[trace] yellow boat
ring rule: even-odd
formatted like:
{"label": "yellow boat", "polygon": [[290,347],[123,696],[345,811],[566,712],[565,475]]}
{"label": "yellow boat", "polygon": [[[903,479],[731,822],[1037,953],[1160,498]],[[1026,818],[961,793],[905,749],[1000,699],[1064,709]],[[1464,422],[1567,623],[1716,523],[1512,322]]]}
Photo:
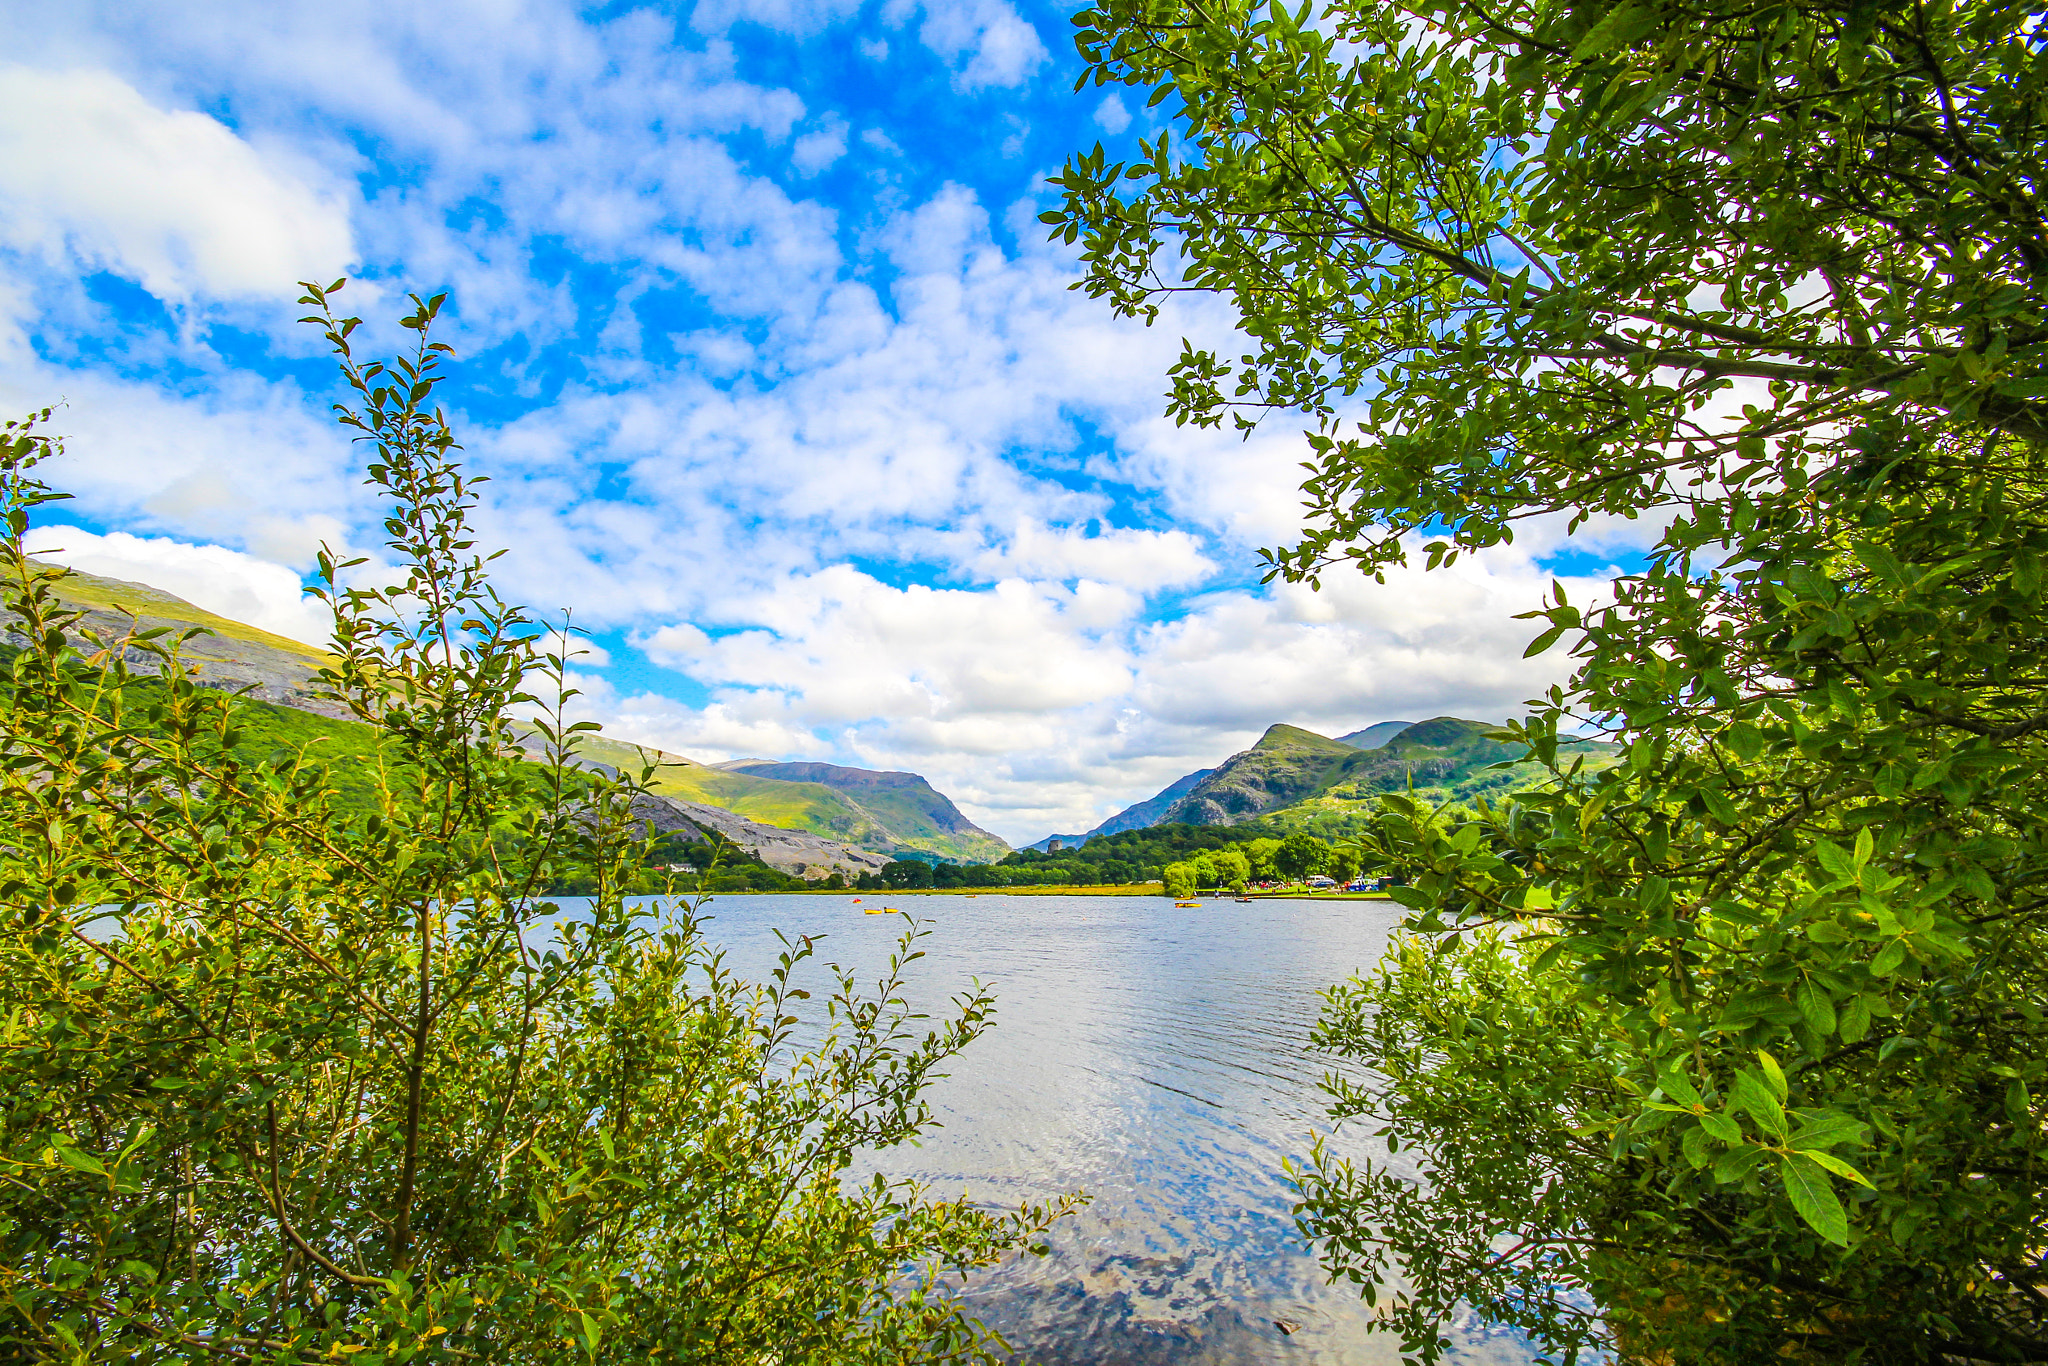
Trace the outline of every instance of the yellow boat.
{"label": "yellow boat", "polygon": [[1198,908],[1199,903],[1195,901],[1178,901],[1174,903],[1175,908]]}
{"label": "yellow boat", "polygon": [[887,907],[881,908],[864,908],[864,914],[869,915],[882,915],[887,914],[900,913],[899,909]]}

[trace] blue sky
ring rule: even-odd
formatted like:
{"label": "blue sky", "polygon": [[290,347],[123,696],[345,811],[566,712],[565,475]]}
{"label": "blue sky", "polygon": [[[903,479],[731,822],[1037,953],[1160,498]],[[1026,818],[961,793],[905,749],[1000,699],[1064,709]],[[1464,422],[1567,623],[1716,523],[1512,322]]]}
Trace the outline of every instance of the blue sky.
{"label": "blue sky", "polygon": [[925,773],[982,824],[1017,842],[1085,826],[1286,721],[1335,734],[1388,718],[1508,715],[1563,663],[1518,658],[1551,568],[1570,567],[1582,601],[1629,534],[1568,548],[1548,529],[1449,572],[1300,590],[1259,586],[1256,552],[1297,530],[1300,433],[1283,420],[1252,438],[1178,430],[1161,418],[1163,373],[1184,334],[1228,344],[1228,312],[1192,303],[1147,331],[1071,292],[1073,252],[1044,241],[1045,179],[1072,150],[1146,133],[1140,98],[1075,91],[1068,9],[1024,0],[710,0],[678,7],[475,2],[434,5],[11,3],[0,20],[0,402],[15,412],[61,400],[71,455],[57,477],[79,495],[36,543],[82,568],[150,581],[229,614],[315,640],[321,628],[296,591],[319,543],[375,552],[374,508],[327,410],[337,386],[293,300],[297,278],[353,276],[344,300],[385,329],[407,289],[452,292],[447,337],[461,354],[448,395],[473,465],[492,476],[484,532],[504,546],[504,590],[541,610],[569,609],[595,633],[585,700],[610,732],[700,757],[814,758]]}

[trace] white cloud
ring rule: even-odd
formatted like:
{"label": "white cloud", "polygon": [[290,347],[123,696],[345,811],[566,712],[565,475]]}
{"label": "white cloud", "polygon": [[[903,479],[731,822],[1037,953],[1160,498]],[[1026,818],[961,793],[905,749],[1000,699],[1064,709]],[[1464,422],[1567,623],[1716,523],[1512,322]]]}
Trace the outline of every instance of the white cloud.
{"label": "white cloud", "polygon": [[97,576],[141,583],[166,591],[210,612],[309,644],[326,645],[332,637],[332,616],[322,604],[305,596],[299,575],[287,567],[217,545],[201,545],[119,532],[98,535],[75,527],[58,525],[32,528],[25,545],[34,556]]}
{"label": "white cloud", "polygon": [[803,175],[814,175],[824,170],[844,155],[847,149],[848,124],[844,118],[836,114],[829,114],[821,119],[818,128],[797,138],[792,148],[792,165]]}
{"label": "white cloud", "polygon": [[1203,552],[1200,539],[1182,530],[1154,531],[1107,528],[1092,536],[1077,527],[1052,528],[1033,521],[1019,524],[1005,540],[964,561],[978,577],[989,579],[1013,577],[1067,581],[1083,578],[1142,591],[1153,591],[1198,583],[1210,577],[1217,567]]}
{"label": "white cloud", "polygon": [[736,23],[747,22],[774,31],[797,36],[814,34],[857,13],[863,0],[700,0],[691,13],[690,26],[702,33],[721,33]]}
{"label": "white cloud", "polygon": [[[515,548],[497,567],[507,595],[600,626],[615,657],[633,640],[711,693],[699,707],[579,675],[590,708],[620,734],[696,755],[811,756],[923,771],[985,823],[1015,838],[1080,827],[1290,720],[1334,733],[1376,720],[1446,711],[1497,718],[1554,676],[1560,660],[1519,661],[1529,626],[1506,618],[1536,604],[1554,527],[1449,573],[1306,592],[1213,587],[1253,576],[1253,546],[1287,543],[1299,530],[1301,438],[1284,416],[1252,438],[1175,427],[1160,415],[1165,372],[1183,336],[1228,345],[1228,315],[1212,300],[1180,301],[1149,331],[1070,291],[1072,251],[1043,243],[1035,190],[1002,207],[1001,232],[974,190],[931,186],[918,126],[853,127],[794,91],[746,81],[731,24],[810,35],[854,18],[854,0],[702,0],[680,41],[673,17],[639,8],[599,22],[560,0],[457,0],[338,33],[318,6],[227,0],[197,9],[84,0],[51,11],[0,13],[0,43],[41,70],[99,72],[139,129],[194,139],[179,175],[227,165],[285,187],[249,260],[193,255],[212,206],[154,187],[133,207],[70,184],[0,204],[28,273],[0,276],[0,317],[38,320],[40,350],[1,334],[0,401],[15,410],[65,396],[72,455],[58,473],[102,521],[218,544],[184,548],[304,568],[317,541],[374,543],[373,507],[322,402],[209,349],[204,328],[147,330],[101,311],[76,276],[107,264],[183,300],[243,290],[307,205],[334,210],[376,276],[452,285],[459,375],[483,352],[482,420],[460,419],[469,459],[492,474],[481,540]],[[883,0],[879,22],[921,38],[973,100],[986,163],[1038,112],[997,92],[1026,83],[1049,58],[1033,27],[1006,0]],[[775,181],[822,170],[851,152],[874,177],[872,197],[828,202]],[[192,597],[233,583],[159,548],[126,575],[185,573]],[[823,39],[880,62],[890,45],[851,33]],[[389,316],[374,282],[351,290],[365,316]],[[1105,130],[1132,115],[1115,96],[1094,110]],[[360,202],[324,188],[362,176]],[[233,131],[191,109],[234,109]],[[106,336],[131,350],[102,364]]]}
{"label": "white cloud", "polygon": [[342,274],[355,256],[345,199],[288,157],[259,151],[216,120],[196,111],[158,109],[122,80],[103,70],[42,71],[14,64],[0,68],[0,233],[13,248],[50,257],[68,253],[89,269],[105,269],[130,278],[161,300],[180,304],[199,296],[291,297],[295,280]]}
{"label": "white cloud", "polygon": [[294,388],[243,375],[220,376],[201,397],[187,398],[161,387],[90,371],[65,373],[47,365],[30,365],[0,375],[0,406],[13,413],[40,406],[61,393],[68,401],[51,426],[66,437],[66,457],[44,471],[54,485],[88,500],[98,517],[157,527],[194,539],[237,545],[266,560],[309,567],[321,542],[349,545],[348,525],[373,509],[361,488],[357,453],[329,417],[306,404]]}
{"label": "white cloud", "polygon": [[[817,753],[821,746],[861,764],[924,772],[980,822],[1014,840],[1087,826],[1194,768],[1211,766],[1281,721],[1336,735],[1382,720],[1454,715],[1501,720],[1570,670],[1562,650],[1528,661],[1521,654],[1536,628],[1512,617],[1537,605],[1552,578],[1526,550],[1503,546],[1435,572],[1393,570],[1384,586],[1358,576],[1332,575],[1321,594],[1290,585],[1212,593],[1166,623],[1149,623],[1141,594],[1084,578],[1072,586],[1015,578],[973,591],[888,586],[845,565],[794,577],[722,610],[740,629],[708,631],[684,622],[662,628],[639,641],[647,655],[714,688],[713,702],[698,710],[649,700],[592,706],[615,732],[713,760],[744,754]],[[1573,600],[1586,604],[1605,593],[1606,577],[1567,578]]]}
{"label": "white cloud", "polygon": [[1095,110],[1094,119],[1105,131],[1113,135],[1123,132],[1131,123],[1131,114],[1119,93],[1111,92],[1105,96]]}
{"label": "white cloud", "polygon": [[927,6],[918,37],[927,47],[956,66],[955,84],[964,91],[1020,85],[1050,57],[1035,31],[1006,0],[944,0]]}

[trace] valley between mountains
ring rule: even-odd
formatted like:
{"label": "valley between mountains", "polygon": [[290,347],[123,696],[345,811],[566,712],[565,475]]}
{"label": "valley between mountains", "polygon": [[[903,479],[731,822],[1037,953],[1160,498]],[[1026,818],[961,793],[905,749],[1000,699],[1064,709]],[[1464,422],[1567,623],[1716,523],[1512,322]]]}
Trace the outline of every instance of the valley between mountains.
{"label": "valley between mountains", "polygon": [[[1157,827],[1212,827],[1223,840],[1194,838],[1199,846],[1300,829],[1335,838],[1354,831],[1378,796],[1401,790],[1441,802],[1527,787],[1548,779],[1542,766],[1522,761],[1520,748],[1488,739],[1491,723],[1442,716],[1418,722],[1386,721],[1333,739],[1286,723],[1273,725],[1252,748],[1193,772],[1083,833],[1050,835],[1019,850],[977,825],[919,774],[750,757],[709,764],[609,735],[583,740],[583,760],[592,767],[637,772],[652,763],[651,794],[641,814],[680,851],[727,843],[792,886],[827,879],[848,886],[896,861],[977,865],[1024,862],[1044,869],[1046,857]],[[367,780],[342,761],[370,757],[372,735],[321,694],[314,678],[326,657],[314,647],[217,615],[152,586],[70,570],[56,585],[61,598],[86,614],[81,626],[104,642],[159,628],[203,628],[180,652],[199,683],[242,692],[253,704],[245,744],[275,750],[317,744],[336,771],[338,787],[368,799]],[[1612,745],[1581,739],[1560,747],[1581,752],[1594,767],[1611,762]],[[155,668],[154,656],[132,649],[125,656],[138,672]]]}

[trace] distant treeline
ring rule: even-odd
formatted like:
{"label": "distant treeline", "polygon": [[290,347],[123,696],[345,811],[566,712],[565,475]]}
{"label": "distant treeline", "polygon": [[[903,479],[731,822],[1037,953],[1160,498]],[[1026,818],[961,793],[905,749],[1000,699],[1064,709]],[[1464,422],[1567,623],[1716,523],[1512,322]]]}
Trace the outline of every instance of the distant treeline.
{"label": "distant treeline", "polygon": [[1094,838],[1079,848],[1044,851],[1021,848],[995,864],[933,864],[905,859],[886,865],[879,874],[863,874],[855,885],[862,889],[893,889],[1075,885],[1084,886],[1115,885],[1162,880],[1167,866],[1262,841],[1278,844],[1282,832],[1259,823],[1228,827],[1169,824]]}
{"label": "distant treeline", "polygon": [[[789,872],[770,866],[754,852],[728,843],[711,843],[672,835],[651,846],[638,891],[771,892],[1122,885],[1165,881],[1170,867],[1189,866],[1196,886],[1233,885],[1246,877],[1290,879],[1307,872],[1342,871],[1354,867],[1325,840],[1261,822],[1231,828],[1174,824],[1094,838],[1083,847],[1053,851],[1017,850],[994,864],[957,864],[926,857],[900,859],[850,878],[841,873]],[[588,894],[592,889],[565,881],[552,889],[557,894]],[[1278,853],[1291,839],[1300,847],[1292,858]],[[1211,857],[1234,853],[1245,865],[1238,870],[1234,859]]]}

